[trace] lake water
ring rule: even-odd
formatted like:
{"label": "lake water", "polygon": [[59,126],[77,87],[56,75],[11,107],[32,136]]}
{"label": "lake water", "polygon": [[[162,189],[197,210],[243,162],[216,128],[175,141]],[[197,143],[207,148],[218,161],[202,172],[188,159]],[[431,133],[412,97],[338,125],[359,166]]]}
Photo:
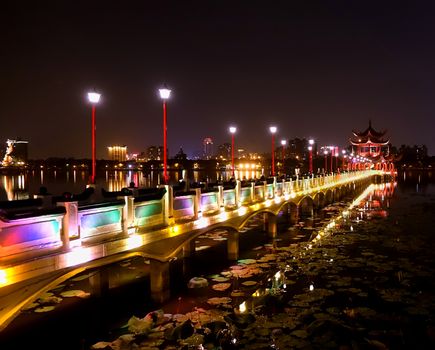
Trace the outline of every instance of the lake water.
{"label": "lake water", "polygon": [[[279,218],[278,240],[269,241],[262,231],[261,218],[254,218],[241,233],[241,259],[236,263],[225,260],[225,230],[216,230],[197,239],[197,252],[189,259],[179,259],[171,264],[171,300],[163,305],[155,305],[149,298],[149,265],[145,259],[132,259],[107,267],[110,283],[108,295],[102,297],[90,296],[92,272],[74,278],[51,291],[60,301],[44,304],[43,298],[21,314],[0,336],[0,346],[3,335],[5,349],[22,348],[23,342],[28,340],[36,348],[88,349],[93,343],[114,348],[122,343],[125,349],[136,349],[139,345],[145,349],[244,349],[435,349],[435,281],[433,277],[435,270],[435,180],[432,172],[413,172],[398,174],[397,183],[370,187],[357,203],[350,198],[321,210],[316,216],[289,227],[283,217]],[[157,318],[150,334],[133,336],[132,332],[144,332],[148,323],[145,314],[160,307],[168,315]],[[210,286],[200,290],[187,289],[187,283],[194,275],[206,278]],[[67,296],[77,290],[85,294],[72,297]],[[53,306],[52,311],[38,312],[46,306]]]}

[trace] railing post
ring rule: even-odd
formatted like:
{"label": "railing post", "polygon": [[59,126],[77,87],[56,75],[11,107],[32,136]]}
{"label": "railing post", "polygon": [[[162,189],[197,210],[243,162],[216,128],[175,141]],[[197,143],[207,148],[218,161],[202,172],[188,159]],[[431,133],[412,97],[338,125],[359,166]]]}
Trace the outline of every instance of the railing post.
{"label": "railing post", "polygon": [[224,187],[222,185],[218,185],[218,204],[219,208],[224,207],[224,198],[223,193]]}
{"label": "railing post", "polygon": [[277,179],[275,175],[273,178],[273,198],[277,197],[276,196],[276,189]]}
{"label": "railing post", "polygon": [[124,233],[128,233],[128,229],[133,226],[134,218],[134,197],[130,195],[126,196],[119,196],[118,199],[124,199],[125,202],[123,207],[122,214],[122,229]]}
{"label": "railing post", "polygon": [[162,185],[166,190],[166,191],[162,199],[163,201],[164,212],[163,217],[164,215],[164,223],[166,226],[170,224],[170,220],[173,216],[173,191],[172,186],[166,185]]}
{"label": "railing post", "polygon": [[236,207],[238,208],[240,206],[240,202],[241,190],[241,182],[240,180],[236,180],[235,195],[235,199]]}
{"label": "railing post", "polygon": [[202,214],[201,201],[201,189],[199,188],[195,188],[194,191],[195,191],[194,206],[194,216],[196,220],[199,216],[200,211]]}
{"label": "railing post", "polygon": [[70,202],[58,202],[57,205],[65,207],[66,212],[62,220],[62,237],[61,237],[64,249],[68,250],[70,247],[70,238],[75,237],[80,238],[79,226],[78,219],[78,201],[72,201]]}

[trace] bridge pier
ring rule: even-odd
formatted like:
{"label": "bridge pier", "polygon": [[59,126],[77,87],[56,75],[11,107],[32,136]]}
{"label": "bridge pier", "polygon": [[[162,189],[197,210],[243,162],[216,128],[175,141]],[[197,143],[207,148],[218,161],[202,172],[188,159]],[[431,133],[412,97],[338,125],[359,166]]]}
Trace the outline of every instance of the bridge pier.
{"label": "bridge pier", "polygon": [[228,233],[227,244],[227,250],[228,260],[237,260],[239,257],[239,232],[230,232]]}
{"label": "bridge pier", "polygon": [[297,223],[299,218],[299,207],[296,205],[289,205],[289,206],[290,224],[293,225]]}
{"label": "bridge pier", "polygon": [[169,299],[170,295],[170,261],[163,262],[156,260],[150,259],[150,274],[151,296],[152,300],[156,302],[161,303]]}
{"label": "bridge pier", "polygon": [[268,213],[263,213],[263,231],[267,232],[268,230]]}
{"label": "bridge pier", "polygon": [[107,268],[103,268],[99,269],[93,274],[89,277],[90,291],[91,295],[99,297],[103,296],[108,293],[109,287],[109,272]]}
{"label": "bridge pier", "polygon": [[182,250],[183,248],[183,256],[184,258],[189,257],[194,253],[195,253],[196,244],[194,239],[192,239],[192,240],[184,244]]}
{"label": "bridge pier", "polygon": [[268,237],[271,238],[276,238],[277,234],[277,216],[273,214],[269,213],[268,214],[268,222],[267,227]]}

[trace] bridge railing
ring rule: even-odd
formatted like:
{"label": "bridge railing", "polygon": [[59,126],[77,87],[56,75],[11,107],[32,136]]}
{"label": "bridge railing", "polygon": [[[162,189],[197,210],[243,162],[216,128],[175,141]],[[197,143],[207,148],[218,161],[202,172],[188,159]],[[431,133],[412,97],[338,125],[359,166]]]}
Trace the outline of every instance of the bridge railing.
{"label": "bridge railing", "polygon": [[21,207],[7,211],[0,208],[0,257],[12,255],[18,252],[24,253],[35,249],[35,247],[60,248],[63,244],[63,239],[62,221],[66,211],[65,208],[54,208],[46,209],[27,207]]}
{"label": "bridge railing", "polygon": [[57,207],[45,209],[39,201],[37,206],[14,211],[0,206],[0,257],[23,253],[36,247],[43,248],[63,247],[67,249],[74,246],[108,239],[117,235],[125,236],[133,232],[142,232],[157,226],[164,227],[177,220],[195,220],[201,215],[211,214],[221,210],[230,210],[282,196],[311,191],[373,174],[369,171],[355,171],[321,176],[299,177],[295,179],[273,179],[268,181],[246,182],[237,181],[229,184],[220,184],[210,188],[195,188],[189,191],[173,191],[172,187],[167,185],[154,189],[136,190],[131,193],[117,193],[112,199],[99,203],[82,203],[78,201],[65,201],[57,203]]}

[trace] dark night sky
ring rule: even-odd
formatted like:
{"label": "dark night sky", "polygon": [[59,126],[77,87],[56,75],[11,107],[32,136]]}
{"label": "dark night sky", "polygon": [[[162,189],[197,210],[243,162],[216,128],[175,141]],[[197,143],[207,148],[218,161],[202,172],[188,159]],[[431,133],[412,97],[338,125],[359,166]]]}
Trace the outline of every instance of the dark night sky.
{"label": "dark night sky", "polygon": [[29,6],[22,2],[14,8],[2,8],[0,14],[0,142],[19,136],[30,141],[30,158],[58,156],[90,157],[90,108],[85,99],[87,90],[95,88],[103,94],[102,102],[97,108],[97,158],[106,157],[106,145],[126,144],[130,151],[140,151],[151,145],[162,144],[162,107],[156,91],[165,81],[174,92],[168,107],[168,142],[171,156],[181,147],[190,155],[199,151],[203,137],[211,136],[217,144],[230,141],[228,126],[232,123],[238,126],[237,145],[252,151],[269,152],[270,136],[267,127],[273,123],[279,127],[278,138],[313,137],[321,144],[346,145],[352,129],[364,130],[370,118],[375,129],[388,129],[392,144],[427,144],[430,154],[435,154],[435,1],[410,1],[406,3],[381,1],[263,1],[204,1],[144,1],[139,5],[132,1],[119,1],[116,7],[107,2],[58,1],[60,4],[43,7]]}

